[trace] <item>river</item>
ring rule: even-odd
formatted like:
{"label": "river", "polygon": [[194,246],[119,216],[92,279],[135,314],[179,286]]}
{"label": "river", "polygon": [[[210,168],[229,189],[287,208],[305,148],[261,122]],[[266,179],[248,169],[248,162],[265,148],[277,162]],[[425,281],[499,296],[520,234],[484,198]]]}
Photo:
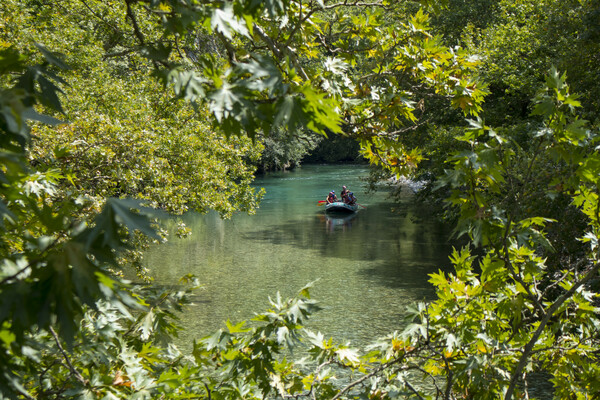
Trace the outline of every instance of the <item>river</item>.
{"label": "river", "polygon": [[[451,246],[448,241],[448,229],[416,207],[409,189],[400,205],[388,200],[386,191],[368,194],[362,178],[368,175],[368,167],[353,165],[308,165],[289,172],[272,173],[257,179],[255,185],[266,188],[266,194],[256,215],[237,214],[230,220],[221,220],[214,212],[206,215],[188,214],[184,219],[194,234],[184,239],[174,239],[149,251],[146,257],[158,284],[175,285],[184,274],[195,274],[204,286],[196,295],[183,320],[185,328],[184,338],[188,343],[222,328],[227,318],[236,323],[268,308],[268,296],[274,297],[279,291],[283,297],[293,296],[307,283],[316,281],[310,295],[324,308],[308,322],[308,328],[359,347],[378,337],[402,328],[406,306],[417,301],[432,299],[434,294],[427,275],[440,269],[447,270]],[[346,220],[329,218],[317,204],[332,189],[339,195],[342,185],[347,185],[357,198],[361,207],[354,216]]]}

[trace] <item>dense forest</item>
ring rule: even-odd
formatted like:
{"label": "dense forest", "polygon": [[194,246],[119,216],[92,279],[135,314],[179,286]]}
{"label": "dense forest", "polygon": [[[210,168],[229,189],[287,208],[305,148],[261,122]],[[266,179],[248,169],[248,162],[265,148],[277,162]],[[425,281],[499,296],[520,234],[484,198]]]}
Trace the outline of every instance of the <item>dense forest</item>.
{"label": "dense forest", "polygon": [[[79,398],[316,399],[530,399],[528,376],[542,373],[552,385],[555,399],[591,399],[600,396],[598,274],[600,267],[600,154],[598,144],[600,117],[600,1],[596,0],[55,0],[2,0],[0,10],[0,398],[45,399]],[[154,286],[144,264],[143,249],[168,237],[160,222],[189,211],[217,210],[225,219],[238,211],[253,213],[264,193],[251,185],[257,171],[287,168],[318,156],[320,161],[360,158],[371,165],[377,179],[405,176],[427,180],[423,194],[470,244],[452,253],[453,272],[431,275],[438,299],[407,310],[410,325],[374,342],[367,354],[319,334],[304,332],[301,324],[320,308],[303,287],[296,298],[271,300],[271,307],[247,324],[232,325],[194,344],[192,354],[183,354],[171,341],[178,333],[177,315],[199,283],[189,274],[175,290]],[[303,345],[310,359],[298,360],[287,349]],[[142,285],[123,279],[134,274]],[[182,223],[178,235],[189,231]]]}

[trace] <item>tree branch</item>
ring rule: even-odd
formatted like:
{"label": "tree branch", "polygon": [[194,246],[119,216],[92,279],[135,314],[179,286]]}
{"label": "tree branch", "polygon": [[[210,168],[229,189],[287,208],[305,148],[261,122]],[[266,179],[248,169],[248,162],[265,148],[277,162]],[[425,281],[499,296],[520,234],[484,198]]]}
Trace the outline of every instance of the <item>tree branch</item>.
{"label": "tree branch", "polygon": [[[253,31],[257,33],[260,38],[265,42],[268,47],[274,54],[277,58],[282,59],[286,55],[267,34],[263,31],[261,27],[255,24]],[[304,70],[299,64],[296,56],[292,50],[287,45],[285,48],[287,55],[289,55],[291,60],[298,72],[304,80],[309,80],[308,76]]]}
{"label": "tree branch", "polygon": [[136,0],[126,0],[127,14],[127,16],[131,21],[134,31],[134,33],[141,45],[145,45],[145,40],[137,22],[137,20],[132,8],[131,7],[131,3]]}
{"label": "tree branch", "polygon": [[329,400],[336,400],[346,393],[354,387],[360,384],[381,372],[381,371],[386,369],[393,365],[401,361],[405,358],[405,354],[401,357],[393,360],[387,363],[381,365],[372,372],[360,378],[355,381],[350,383],[341,390],[334,396]]}
{"label": "tree branch", "polygon": [[112,29],[113,29],[114,32],[118,33],[119,31],[119,29],[110,23],[106,21],[103,17],[99,15],[89,6],[85,0],[80,0],[84,5],[92,14],[95,17],[104,23]]}
{"label": "tree branch", "polygon": [[0,281],[0,286],[4,285],[13,280],[17,279],[19,275],[20,275],[26,271],[31,268],[31,263],[30,263],[15,273],[11,275],[6,277]]}
{"label": "tree branch", "polygon": [[61,344],[57,334],[53,328],[49,326],[49,329],[56,343],[58,348],[62,354],[71,372],[77,379],[82,385],[87,385],[87,381],[83,377],[74,367],[69,358],[68,355]]}
{"label": "tree branch", "polygon": [[288,48],[291,43],[292,39],[301,26],[303,26],[305,21],[307,21],[312,15],[315,11],[314,9],[309,11],[304,17],[302,14],[302,3],[300,2],[299,18],[298,22],[295,27],[294,27],[290,33],[285,45]]}
{"label": "tree branch", "polygon": [[107,58],[119,57],[124,56],[137,51],[137,49],[129,49],[118,52],[104,54],[102,59],[105,60],[109,59]]}
{"label": "tree branch", "polygon": [[231,44],[224,35],[220,32],[216,32],[216,35],[225,47],[228,57],[230,63],[233,64],[237,63],[236,54],[235,56],[235,51]]}

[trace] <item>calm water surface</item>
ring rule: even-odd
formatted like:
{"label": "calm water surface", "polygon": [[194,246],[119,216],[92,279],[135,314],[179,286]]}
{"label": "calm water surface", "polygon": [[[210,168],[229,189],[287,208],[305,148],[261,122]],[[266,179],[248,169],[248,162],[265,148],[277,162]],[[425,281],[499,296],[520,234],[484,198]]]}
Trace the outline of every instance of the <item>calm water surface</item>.
{"label": "calm water surface", "polygon": [[[224,326],[224,321],[240,322],[268,308],[268,296],[274,297],[278,291],[285,297],[294,296],[305,284],[317,280],[310,294],[324,309],[315,315],[307,326],[343,342],[350,341],[356,346],[361,346],[380,336],[402,328],[406,306],[416,301],[433,298],[433,290],[428,281],[428,274],[448,267],[448,255],[451,250],[447,229],[427,216],[426,210],[416,210],[409,193],[399,207],[386,198],[386,193],[365,194],[366,185],[360,178],[368,175],[367,166],[306,166],[291,172],[269,174],[255,182],[267,190],[258,212],[252,216],[240,214],[229,220],[221,220],[216,214],[188,215],[186,221],[194,233],[186,239],[175,239],[150,251],[147,259],[158,284],[176,284],[181,276],[191,273],[197,276],[204,285],[194,298],[194,303],[185,315],[186,341],[207,335]],[[342,185],[347,185],[362,206],[358,213],[346,220],[329,218],[317,204],[332,189],[339,195]]]}

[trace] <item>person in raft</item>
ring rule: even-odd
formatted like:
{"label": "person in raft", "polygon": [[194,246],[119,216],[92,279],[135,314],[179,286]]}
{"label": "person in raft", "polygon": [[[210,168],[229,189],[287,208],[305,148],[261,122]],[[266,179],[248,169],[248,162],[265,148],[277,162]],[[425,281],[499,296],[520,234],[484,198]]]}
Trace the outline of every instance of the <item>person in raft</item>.
{"label": "person in raft", "polygon": [[327,204],[334,203],[332,202],[337,202],[338,200],[336,196],[334,191],[331,191],[328,195],[326,200]]}
{"label": "person in raft", "polygon": [[348,195],[349,191],[348,191],[346,186],[344,186],[342,187],[341,196],[341,200],[345,203],[349,202],[348,201]]}
{"label": "person in raft", "polygon": [[353,194],[353,192],[349,192],[347,196],[347,204],[352,205],[356,204],[356,199]]}

